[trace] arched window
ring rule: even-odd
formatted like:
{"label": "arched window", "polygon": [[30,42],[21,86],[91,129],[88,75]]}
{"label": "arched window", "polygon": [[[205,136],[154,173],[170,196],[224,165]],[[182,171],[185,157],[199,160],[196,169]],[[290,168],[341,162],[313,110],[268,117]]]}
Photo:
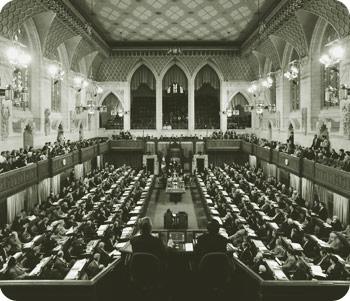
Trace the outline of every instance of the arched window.
{"label": "arched window", "polygon": [[123,113],[123,109],[121,104],[117,97],[112,93],[110,93],[104,100],[102,104],[106,109],[105,110],[100,112],[99,117],[100,115],[100,128],[113,129],[123,129],[123,119],[124,121]]}
{"label": "arched window", "polygon": [[[30,107],[30,77],[29,79],[30,73],[30,64],[27,68],[22,68],[18,67],[14,68],[12,79],[13,79],[12,83],[13,95],[13,107],[16,109],[25,110]],[[27,47],[25,50],[28,54],[29,52],[28,48],[29,44],[28,35],[23,27],[15,34],[15,39],[21,44]]]}
{"label": "arched window", "polygon": [[168,70],[163,79],[163,129],[188,129],[188,99],[187,78],[185,74],[181,68],[175,65]]}
{"label": "arched window", "polygon": [[240,112],[237,115],[233,114],[232,115],[228,114],[227,119],[227,128],[230,129],[240,129],[251,128],[251,112],[245,110],[246,106],[249,106],[249,103],[243,94],[239,93],[237,93],[230,102],[227,109],[227,113],[229,110],[230,112],[239,111],[236,113]]}
{"label": "arched window", "polygon": [[[61,80],[57,79],[52,79],[51,82],[51,110],[54,112],[60,112],[61,110],[61,91],[62,87]],[[59,61],[59,57],[58,50],[56,50],[55,55],[55,60],[58,61]]]}
{"label": "arched window", "polygon": [[[339,106],[339,101],[333,101],[339,98],[340,79],[339,72],[339,63],[327,67],[323,64],[321,64],[321,70],[322,78],[321,76],[322,83],[321,81],[321,86],[324,92],[322,95],[322,106],[324,107],[335,106]],[[337,39],[338,36],[334,28],[328,23],[322,42],[323,50],[322,48],[321,53],[327,53],[328,49],[325,45]]]}
{"label": "arched window", "polygon": [[154,76],[152,72],[146,66],[142,65],[136,71],[133,75],[131,82],[131,129],[156,129],[156,81]]}
{"label": "arched window", "polygon": [[210,128],[211,129],[220,129],[220,117],[219,113],[220,109],[220,82],[218,77],[216,73],[213,68],[206,64],[199,72],[196,77],[195,82],[195,128],[198,129]]}
{"label": "arched window", "polygon": [[[291,109],[293,111],[298,111],[300,108],[300,73],[297,77],[291,80],[290,81],[290,91]],[[299,57],[296,51],[294,49],[292,54],[291,61],[291,62],[299,60]]]}

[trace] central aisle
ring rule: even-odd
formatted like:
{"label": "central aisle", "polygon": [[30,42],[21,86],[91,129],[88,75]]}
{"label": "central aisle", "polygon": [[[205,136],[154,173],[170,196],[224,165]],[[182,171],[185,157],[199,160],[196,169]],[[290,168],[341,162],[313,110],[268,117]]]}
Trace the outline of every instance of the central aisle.
{"label": "central aisle", "polygon": [[202,229],[206,227],[206,219],[204,211],[197,192],[197,189],[192,187],[193,188],[187,188],[185,192],[182,196],[181,202],[173,203],[175,202],[170,202],[170,195],[165,193],[165,189],[159,188],[155,188],[152,193],[151,199],[149,205],[147,209],[146,215],[150,217],[152,221],[154,229],[164,229],[164,213],[169,209],[174,213],[181,211],[185,211],[188,215],[188,229]]}

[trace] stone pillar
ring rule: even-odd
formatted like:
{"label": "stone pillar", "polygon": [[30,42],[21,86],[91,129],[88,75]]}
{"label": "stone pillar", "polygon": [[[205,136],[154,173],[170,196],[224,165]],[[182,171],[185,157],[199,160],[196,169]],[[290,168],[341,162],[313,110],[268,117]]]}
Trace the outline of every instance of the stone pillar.
{"label": "stone pillar", "polygon": [[191,134],[192,132],[193,134],[195,127],[195,93],[194,80],[195,79],[191,78],[188,83],[188,128]]}
{"label": "stone pillar", "polygon": [[157,131],[161,131],[163,126],[163,118],[162,107],[163,102],[162,95],[162,79],[158,78],[156,81],[156,127]]}
{"label": "stone pillar", "polygon": [[223,112],[226,112],[230,99],[229,98],[229,93],[230,93],[226,86],[224,88],[223,83],[221,83],[220,88],[220,113],[219,111],[220,117],[220,129],[224,134],[227,130],[227,113],[223,114]]}
{"label": "stone pillar", "polygon": [[124,115],[123,122],[124,130],[127,131],[131,129],[131,111],[130,113],[131,104],[130,85],[128,85],[128,86],[124,91],[125,98],[124,99]]}

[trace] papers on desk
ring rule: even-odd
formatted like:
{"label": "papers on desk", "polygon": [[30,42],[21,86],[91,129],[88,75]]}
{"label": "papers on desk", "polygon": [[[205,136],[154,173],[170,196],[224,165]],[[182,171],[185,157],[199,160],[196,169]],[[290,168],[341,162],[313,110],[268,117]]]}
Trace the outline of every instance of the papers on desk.
{"label": "papers on desk", "polygon": [[292,248],[293,249],[299,251],[303,251],[303,249],[301,245],[299,243],[295,243],[291,242],[290,244]]}
{"label": "papers on desk", "polygon": [[215,216],[212,218],[218,221],[220,225],[223,225],[223,223],[220,217],[219,216]]}
{"label": "papers on desk", "polygon": [[118,242],[113,246],[118,250],[124,248],[125,246],[128,242]]}
{"label": "papers on desk", "polygon": [[220,215],[218,211],[215,209],[210,209],[211,213],[214,215],[219,216]]}
{"label": "papers on desk", "polygon": [[188,252],[193,252],[193,244],[191,243],[185,243],[185,251]]}
{"label": "papers on desk", "polygon": [[323,273],[323,272],[320,266],[316,265],[311,265],[310,268],[311,268],[311,272],[313,276],[318,277],[327,278],[327,274]]}
{"label": "papers on desk", "polygon": [[109,226],[108,224],[106,225],[102,225],[98,228],[97,233],[97,234],[99,237],[103,236],[106,230],[107,230]]}
{"label": "papers on desk", "polygon": [[51,259],[51,255],[50,257],[43,258],[40,262],[29,274],[29,276],[38,276],[41,271],[50,260]]}
{"label": "papers on desk", "polygon": [[111,257],[115,257],[113,258],[121,256],[121,253],[119,251],[115,250],[113,250],[113,251],[109,253],[110,258]]}
{"label": "papers on desk", "polygon": [[70,235],[74,234],[74,230],[73,226],[71,227],[66,231],[65,235]]}

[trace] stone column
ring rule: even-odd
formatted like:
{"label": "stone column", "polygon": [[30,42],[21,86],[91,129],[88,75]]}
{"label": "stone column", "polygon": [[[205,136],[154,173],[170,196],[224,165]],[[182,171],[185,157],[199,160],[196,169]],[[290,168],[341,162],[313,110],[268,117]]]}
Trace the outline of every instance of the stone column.
{"label": "stone column", "polygon": [[163,108],[162,103],[163,105],[162,94],[162,79],[158,78],[156,81],[156,127],[157,131],[161,131],[163,126],[163,115],[162,110]]}
{"label": "stone column", "polygon": [[123,123],[124,129],[125,131],[129,131],[131,128],[131,111],[130,113],[131,104],[130,85],[128,85],[124,90],[124,96],[125,94],[124,103],[124,114]]}
{"label": "stone column", "polygon": [[191,134],[192,132],[193,134],[195,127],[195,93],[194,80],[195,79],[191,78],[188,83],[188,128]]}

